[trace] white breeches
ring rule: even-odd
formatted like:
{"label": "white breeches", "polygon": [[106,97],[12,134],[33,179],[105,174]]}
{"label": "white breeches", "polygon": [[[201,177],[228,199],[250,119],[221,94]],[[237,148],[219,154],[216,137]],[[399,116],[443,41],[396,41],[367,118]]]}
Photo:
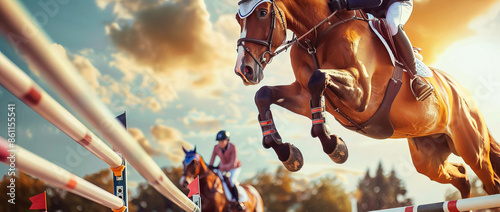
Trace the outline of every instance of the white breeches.
{"label": "white breeches", "polygon": [[394,36],[398,31],[398,26],[400,25],[404,25],[408,20],[412,12],[413,8],[413,0],[409,0],[411,1],[397,2],[396,2],[390,5],[387,11],[386,18],[389,24],[389,26],[392,36]]}
{"label": "white breeches", "polygon": [[241,166],[240,168],[236,168],[229,171],[230,175],[229,179],[232,184],[231,187],[234,187],[235,184],[238,184],[238,180],[237,180],[239,175],[241,171]]}

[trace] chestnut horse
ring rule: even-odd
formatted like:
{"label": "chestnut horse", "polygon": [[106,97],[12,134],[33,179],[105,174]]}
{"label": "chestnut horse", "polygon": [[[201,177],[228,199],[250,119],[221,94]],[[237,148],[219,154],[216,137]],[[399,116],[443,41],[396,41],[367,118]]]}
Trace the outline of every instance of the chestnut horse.
{"label": "chestnut horse", "polygon": [[[435,87],[434,94],[424,101],[416,101],[410,89],[408,75],[404,73],[400,81],[391,79],[395,68],[383,44],[371,29],[362,11],[337,11],[332,13],[327,5],[327,0],[263,0],[247,11],[249,15],[236,14],[236,18],[241,27],[241,37],[238,41],[238,56],[235,69],[236,74],[242,78],[245,85],[256,85],[263,79],[263,70],[273,57],[283,51],[287,28],[295,33],[295,40],[289,41],[291,62],[296,81],[288,85],[264,86],[256,93],[255,100],[259,113],[258,117],[263,131],[263,144],[265,148],[272,148],[286,168],[291,171],[297,171],[303,166],[303,158],[297,147],[283,142],[275,126],[270,108],[270,104],[276,104],[298,114],[312,119],[311,135],[319,138],[324,150],[335,163],[342,163],[348,158],[345,142],[335,135],[330,135],[325,119],[325,111],[332,115],[343,125],[361,134],[377,139],[390,138],[407,138],[413,163],[417,171],[440,183],[450,183],[460,191],[462,198],[470,197],[470,186],[464,165],[447,161],[451,153],[463,158],[481,180],[487,194],[498,194],[500,189],[500,145],[494,141],[488,130],[480,110],[466,90],[448,74],[440,70],[431,68],[433,76],[425,78]],[[402,87],[391,105],[382,104],[387,89],[397,83]],[[360,123],[376,123],[370,119],[379,110],[386,110],[386,120],[378,121],[386,124],[368,126]],[[241,5],[250,0],[242,0]]]}
{"label": "chestnut horse", "polygon": [[[186,186],[194,180],[199,175],[199,182],[202,207],[202,211],[212,211],[216,212],[237,211],[235,203],[230,202],[226,198],[221,180],[212,170],[211,171],[200,155],[196,153],[196,149],[189,151],[184,150],[186,157],[183,163],[183,172],[180,181],[181,186]],[[248,200],[244,204],[247,212],[263,212],[263,202],[261,197],[257,190],[252,185],[240,184],[245,190],[248,196]]]}

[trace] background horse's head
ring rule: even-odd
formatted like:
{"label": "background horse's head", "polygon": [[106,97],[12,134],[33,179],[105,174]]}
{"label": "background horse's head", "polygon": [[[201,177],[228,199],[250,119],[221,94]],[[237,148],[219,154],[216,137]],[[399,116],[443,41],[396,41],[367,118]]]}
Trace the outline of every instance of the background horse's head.
{"label": "background horse's head", "polygon": [[198,175],[202,175],[206,173],[208,169],[203,159],[200,155],[196,153],[196,146],[193,150],[187,151],[183,146],[183,151],[184,151],[186,155],[184,160],[183,163],[183,172],[179,182],[181,186],[186,186],[194,180]]}
{"label": "background horse's head", "polygon": [[270,63],[273,56],[273,52],[283,43],[286,38],[286,24],[284,14],[277,6],[274,0],[243,0],[239,2],[240,8],[236,17],[241,29],[241,35],[238,41],[238,56],[235,68],[235,73],[241,77],[245,85],[251,85],[258,84],[263,78],[263,70],[268,63]]}

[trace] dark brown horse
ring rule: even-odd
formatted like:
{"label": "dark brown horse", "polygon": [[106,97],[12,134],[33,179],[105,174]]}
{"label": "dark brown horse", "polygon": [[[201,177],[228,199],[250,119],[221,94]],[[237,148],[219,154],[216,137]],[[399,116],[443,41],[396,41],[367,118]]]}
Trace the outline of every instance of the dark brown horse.
{"label": "dark brown horse", "polygon": [[[235,206],[236,205],[226,199],[222,183],[219,177],[211,170],[208,167],[201,156],[196,153],[196,148],[191,151],[184,150],[186,154],[186,157],[183,164],[183,172],[180,181],[180,185],[186,186],[194,180],[199,175],[201,201],[202,205],[202,211],[211,211],[218,212],[237,211]],[[248,196],[248,200],[244,204],[247,212],[263,212],[263,202],[261,197],[257,190],[251,185],[242,184],[241,186],[244,188]]]}
{"label": "dark brown horse", "polygon": [[[272,57],[281,52],[280,46],[286,38],[286,29],[293,31],[298,39],[292,44],[290,54],[293,71],[296,81],[288,85],[272,86],[264,86],[255,94],[255,101],[259,111],[259,119],[263,132],[263,144],[265,148],[272,148],[289,171],[298,171],[303,163],[303,158],[298,148],[283,142],[275,126],[270,107],[272,103],[312,119],[312,137],[319,137],[325,153],[329,155],[334,162],[343,163],[347,158],[347,149],[345,143],[339,137],[330,134],[324,118],[324,112],[329,112],[344,126],[364,135],[374,138],[407,138],[413,162],[417,171],[440,183],[451,183],[460,191],[463,198],[470,197],[470,186],[464,165],[449,162],[448,158],[451,153],[461,156],[481,180],[487,193],[496,195],[500,189],[500,147],[489,133],[482,115],[472,98],[463,87],[445,72],[432,68],[433,77],[426,78],[435,88],[434,94],[424,101],[416,101],[410,89],[408,74],[403,74],[401,80],[394,80],[397,72],[383,44],[371,29],[362,11],[338,11],[333,15],[327,5],[327,0],[270,0],[258,5],[249,16],[235,16],[241,27],[241,37],[238,42],[238,55],[235,71],[243,80],[245,85],[259,84],[263,77],[263,70]],[[394,95],[395,99],[388,104],[383,98],[388,95]],[[400,90],[394,94],[393,87],[399,86]]]}

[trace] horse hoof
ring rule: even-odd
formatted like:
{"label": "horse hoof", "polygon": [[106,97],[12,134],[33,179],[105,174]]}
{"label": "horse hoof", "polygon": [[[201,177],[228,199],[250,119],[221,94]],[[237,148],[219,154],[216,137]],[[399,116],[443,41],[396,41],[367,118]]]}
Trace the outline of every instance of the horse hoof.
{"label": "horse hoof", "polygon": [[335,139],[337,140],[337,144],[334,151],[328,155],[331,159],[333,161],[338,164],[342,164],[343,163],[347,160],[348,156],[348,151],[347,147],[345,143],[341,138],[334,135],[332,135],[331,138],[332,140]]}
{"label": "horse hoof", "polygon": [[290,148],[290,153],[289,157],[286,161],[282,161],[282,162],[286,169],[292,172],[294,172],[299,171],[302,167],[304,162],[303,161],[303,157],[299,149],[296,147],[288,143],[286,143]]}

